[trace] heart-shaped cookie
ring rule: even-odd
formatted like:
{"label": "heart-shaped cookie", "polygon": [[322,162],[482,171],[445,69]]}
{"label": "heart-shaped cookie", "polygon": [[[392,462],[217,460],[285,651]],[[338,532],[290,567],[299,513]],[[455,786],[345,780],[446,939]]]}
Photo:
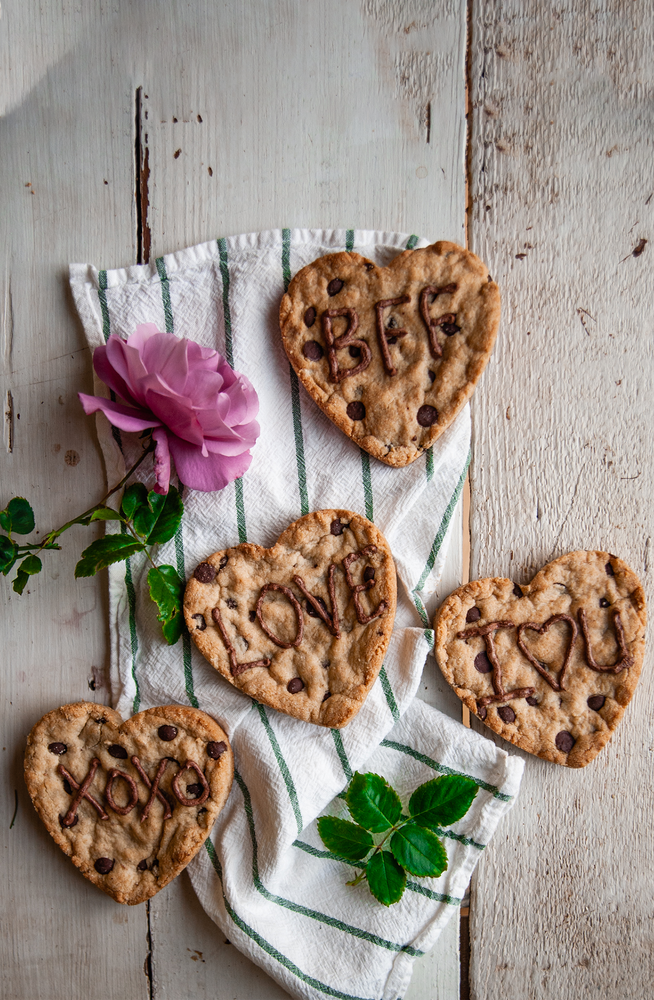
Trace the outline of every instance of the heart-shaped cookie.
{"label": "heart-shaped cookie", "polygon": [[353,251],[324,256],[297,272],[280,304],[280,327],[285,350],[300,380],[316,403],[339,428],[364,450],[391,466],[402,467],[416,460],[442,434],[469,398],[488,361],[497,334],[500,312],[500,293],[480,258],[451,242],[438,242],[426,248],[402,252],[385,269]]}
{"label": "heart-shaped cookie", "polygon": [[638,578],[622,560],[605,552],[575,551],[547,564],[526,587],[502,578],[476,580],[458,589],[444,602],[435,618],[435,654],[445,678],[464,703],[495,732],[530,753],[570,767],[583,767],[591,761],[610,739],[634,693],[642,666],[646,617],[645,594]]}
{"label": "heart-shaped cookie", "polygon": [[46,714],[29,733],[25,758],[25,778],[34,806],[54,840],[87,878],[120,903],[137,904],[151,897],[183,870],[203,844],[227,798],[233,778],[233,755],[225,733],[209,715],[195,709],[177,706],[148,709],[125,721],[111,708],[84,702],[67,705]]}
{"label": "heart-shaped cookie", "polygon": [[387,541],[371,522],[348,510],[320,510],[291,523],[271,549],[245,543],[215,553],[198,565],[185,590],[184,615],[195,644],[210,663],[232,684],[256,700],[302,720],[333,728],[345,727],[361,707],[380,670],[391,635],[396,605],[396,579],[394,563]]}

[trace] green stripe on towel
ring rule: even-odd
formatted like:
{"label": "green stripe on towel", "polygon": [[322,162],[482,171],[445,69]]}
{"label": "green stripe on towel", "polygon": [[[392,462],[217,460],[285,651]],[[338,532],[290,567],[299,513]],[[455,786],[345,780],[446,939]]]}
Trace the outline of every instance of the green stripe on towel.
{"label": "green stripe on towel", "polygon": [[464,772],[446,767],[424,754],[406,745],[387,739],[382,739],[380,745],[397,751],[407,755],[425,764],[432,769],[442,774],[462,776],[468,778],[473,781],[481,788],[489,792],[495,797],[502,801],[512,801],[512,796],[503,793],[495,786]]}

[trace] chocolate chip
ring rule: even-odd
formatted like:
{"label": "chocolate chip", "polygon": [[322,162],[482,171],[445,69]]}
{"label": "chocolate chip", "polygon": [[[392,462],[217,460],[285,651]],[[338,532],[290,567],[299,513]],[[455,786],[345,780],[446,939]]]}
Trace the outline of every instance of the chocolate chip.
{"label": "chocolate chip", "polygon": [[518,598],[523,598],[524,596],[522,589],[519,584],[515,583],[513,589],[513,595],[517,597]]}
{"label": "chocolate chip", "polygon": [[499,716],[503,722],[508,723],[513,723],[516,717],[513,709],[508,706],[501,706],[497,711]]}
{"label": "chocolate chip", "polygon": [[219,565],[219,569],[222,570],[227,564],[230,558],[226,555],[224,555],[220,561]]}
{"label": "chocolate chip", "polygon": [[[307,613],[310,617],[316,618],[320,618],[320,616],[311,603],[307,600],[305,605]],[[325,601],[319,596],[314,599],[320,604],[320,605],[327,614],[327,609]]]}
{"label": "chocolate chip", "polygon": [[74,818],[73,823],[68,826],[64,827],[64,818],[66,818],[59,813],[58,819],[60,825],[62,829],[69,829],[77,824],[79,820],[79,816],[76,814]]}
{"label": "chocolate chip", "polygon": [[101,718],[95,720],[97,724],[101,725],[106,724],[107,721],[105,717],[101,717]]}
{"label": "chocolate chip", "polygon": [[417,415],[417,421],[421,427],[430,427],[438,421],[438,413],[435,407],[428,404],[425,404],[419,408]]}
{"label": "chocolate chip", "polygon": [[361,348],[355,345],[349,347],[349,353],[352,358],[359,358],[361,355]]}
{"label": "chocolate chip", "polygon": [[108,753],[113,757],[117,759],[127,759],[128,755],[127,750],[123,747],[119,745],[115,744],[108,747]]}
{"label": "chocolate chip", "polygon": [[329,283],[327,287],[327,292],[330,297],[335,295],[340,292],[344,285],[344,282],[338,278],[333,278]]}
{"label": "chocolate chip", "polygon": [[323,668],[328,669],[330,666],[331,665],[331,661],[329,660],[323,660],[322,663]]}
{"label": "chocolate chip", "polygon": [[589,708],[594,711],[599,711],[604,705],[606,700],[605,696],[601,695],[592,695],[587,699],[587,703]]}
{"label": "chocolate chip", "polygon": [[473,607],[468,610],[466,617],[466,622],[471,623],[480,619],[481,617],[481,613],[478,607]]}
{"label": "chocolate chip", "polygon": [[103,857],[96,860],[94,867],[99,874],[108,874],[114,869],[114,859],[107,858]]}
{"label": "chocolate chip", "polygon": [[213,582],[216,576],[216,570],[214,566],[207,562],[201,562],[196,568],[194,572],[194,578],[200,582],[206,584]]}
{"label": "chocolate chip", "polygon": [[365,265],[364,265],[367,271],[371,271],[374,267],[375,265],[371,262],[366,262]]}
{"label": "chocolate chip", "polygon": [[560,731],[555,738],[555,744],[558,749],[564,753],[569,753],[576,742],[575,739],[569,731]]}
{"label": "chocolate chip", "polygon": [[208,756],[212,759],[218,759],[223,753],[227,751],[227,744],[223,741],[215,742],[217,741],[212,741],[207,744],[206,751]]}
{"label": "chocolate chip", "polygon": [[335,536],[341,536],[343,529],[343,525],[339,518],[335,518],[331,523],[330,528],[330,533]]}
{"label": "chocolate chip", "polygon": [[203,790],[203,786],[199,783],[192,783],[194,784],[187,785],[186,788],[187,797],[198,797],[202,794]]}
{"label": "chocolate chip", "polygon": [[529,705],[534,706],[538,705],[538,700],[533,696],[527,696],[526,701]]}
{"label": "chocolate chip", "polygon": [[478,708],[477,712],[478,718],[482,719],[480,720],[485,720],[487,716],[487,708],[484,706]]}
{"label": "chocolate chip", "polygon": [[610,607],[610,603],[606,598],[602,597],[599,601],[599,606],[603,608],[605,608]]}
{"label": "chocolate chip", "polygon": [[612,578],[615,574],[612,566],[610,562],[606,562],[608,563],[605,566],[605,571],[608,576],[612,576]]}
{"label": "chocolate chip", "polygon": [[250,622],[254,622],[256,619],[256,610],[251,610],[249,613],[249,618]]}
{"label": "chocolate chip", "polygon": [[178,731],[176,727],[168,725],[161,725],[158,730],[158,736],[162,741],[169,742],[175,739],[178,735]]}
{"label": "chocolate chip", "polygon": [[430,370],[429,369],[428,373],[430,380],[432,383],[434,382],[436,377],[436,373],[434,371]]}
{"label": "chocolate chip", "polygon": [[204,617],[200,612],[191,616],[197,622],[196,626],[196,630],[200,630],[204,631],[206,628],[206,622]]}
{"label": "chocolate chip", "polygon": [[52,753],[56,755],[64,755],[67,751],[67,744],[60,742],[53,742],[48,745],[48,750]]}
{"label": "chocolate chip", "polygon": [[387,338],[387,342],[389,345],[393,345],[397,343],[398,338],[396,336],[392,336]]}
{"label": "chocolate chip", "polygon": [[72,795],[72,788],[68,779],[64,779],[63,784],[64,790],[65,790],[67,794]]}
{"label": "chocolate chip", "polygon": [[365,405],[359,401],[352,401],[347,406],[346,411],[349,418],[354,421],[364,419],[366,412]]}
{"label": "chocolate chip", "polygon": [[375,569],[371,566],[367,566],[363,573],[363,581],[368,582],[375,579]]}
{"label": "chocolate chip", "polygon": [[297,693],[302,690],[305,686],[303,682],[300,677],[295,677],[288,682],[287,686],[287,690],[292,694]]}
{"label": "chocolate chip", "polygon": [[388,320],[386,327],[388,329],[396,329],[397,327],[397,323],[394,317],[392,315]]}
{"label": "chocolate chip", "polygon": [[145,860],[140,861],[138,865],[137,866],[137,870],[140,871],[146,871],[148,867],[147,860],[148,859],[143,859]]}
{"label": "chocolate chip", "polygon": [[305,357],[309,360],[318,361],[323,357],[324,352],[322,346],[315,340],[310,340],[303,345],[302,352]]}
{"label": "chocolate chip", "polygon": [[454,323],[443,323],[440,327],[443,332],[449,337],[455,334],[460,331],[461,327]]}
{"label": "chocolate chip", "polygon": [[329,691],[325,693],[322,700],[323,702],[327,700],[327,699],[331,697],[331,693]]}
{"label": "chocolate chip", "polygon": [[234,598],[228,597],[225,602],[227,607],[233,610],[238,610],[238,603]]}
{"label": "chocolate chip", "polygon": [[485,651],[482,651],[476,655],[474,662],[475,669],[481,673],[488,673],[492,672],[492,665]]}
{"label": "chocolate chip", "polygon": [[312,306],[307,309],[304,314],[304,322],[307,327],[312,327],[315,322],[316,316],[316,309]]}

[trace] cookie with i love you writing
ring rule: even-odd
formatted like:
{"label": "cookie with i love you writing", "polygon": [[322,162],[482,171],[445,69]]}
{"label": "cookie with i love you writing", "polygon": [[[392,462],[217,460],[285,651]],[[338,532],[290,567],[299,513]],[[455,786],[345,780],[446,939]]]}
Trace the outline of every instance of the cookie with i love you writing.
{"label": "cookie with i love you writing", "polygon": [[257,701],[302,720],[331,728],[342,728],[357,714],[379,673],[392,632],[396,603],[396,572],[390,549],[383,535],[370,521],[348,510],[322,510],[295,520],[269,549],[247,543],[213,553],[197,566],[184,594],[185,622],[198,649],[226,680]]}
{"label": "cookie with i love you writing", "polygon": [[184,869],[206,840],[228,796],[233,776],[233,755],[226,734],[212,718],[199,710],[180,706],[169,706],[143,711],[124,722],[112,708],[83,702],[64,706],[46,714],[29,733],[25,758],[25,779],[33,804],[51,836],[82,874],[118,902],[135,905],[150,898]]}
{"label": "cookie with i love you writing", "polygon": [[419,458],[447,428],[470,397],[490,357],[500,323],[500,293],[480,258],[453,243],[442,241],[423,249],[403,251],[385,268],[352,251],[326,255],[300,270],[292,279],[280,305],[280,327],[284,347],[292,365],[310,396],[332,421],[361,448],[390,466],[403,467]]}
{"label": "cookie with i love you writing", "polygon": [[588,764],[609,741],[635,691],[641,670],[645,644],[646,608],[644,591],[635,573],[618,557],[602,551],[577,551],[563,556],[544,566],[528,585],[521,586],[505,578],[478,579],[458,589],[445,600],[435,618],[435,654],[443,674],[461,700],[496,733],[532,754],[573,768]]}

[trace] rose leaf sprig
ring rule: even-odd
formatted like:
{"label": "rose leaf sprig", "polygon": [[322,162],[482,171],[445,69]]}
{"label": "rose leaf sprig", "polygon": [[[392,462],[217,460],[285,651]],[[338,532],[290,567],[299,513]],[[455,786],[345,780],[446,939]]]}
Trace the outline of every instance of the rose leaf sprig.
{"label": "rose leaf sprig", "polygon": [[[170,485],[172,459],[182,482],[190,489],[207,492],[219,491],[246,472],[252,460],[251,449],[259,435],[257,394],[247,378],[233,369],[222,355],[193,341],[160,331],[152,324],[140,324],[126,342],[112,334],[105,345],[96,348],[93,358],[95,372],[111,391],[111,399],[78,393],[86,414],[101,411],[120,432],[139,433],[142,439],[142,453],[126,474],[96,505],[34,542],[19,545],[12,536],[29,534],[36,528],[32,507],[24,497],[14,497],[0,514],[0,526],[7,534],[0,534],[0,570],[6,577],[20,559],[12,589],[22,595],[29,578],[42,570],[42,551],[61,548],[56,539],[75,524],[87,525],[99,520],[120,522],[121,530],[95,541],[83,551],[74,571],[77,578],[87,576],[142,551],[151,565],[147,578],[150,596],[156,605],[164,637],[170,645],[178,641],[183,629],[182,601],[185,583],[172,565],[156,565],[152,557],[152,546],[171,540],[181,523],[184,508],[179,490]],[[139,481],[125,488],[118,510],[107,505],[107,500],[124,487],[149,454],[153,454],[154,488],[149,490]]]}
{"label": "rose leaf sprig", "polygon": [[356,886],[366,879],[371,893],[383,905],[388,906],[399,901],[405,890],[408,873],[418,877],[439,877],[448,867],[447,855],[438,834],[465,815],[478,791],[476,783],[471,779],[456,775],[448,775],[433,779],[419,786],[413,793],[408,804],[408,815],[403,813],[400,797],[384,778],[374,773],[356,773],[352,778],[346,794],[346,803],[354,822],[331,816],[319,817],[318,832],[328,850],[361,871],[346,884]]}

